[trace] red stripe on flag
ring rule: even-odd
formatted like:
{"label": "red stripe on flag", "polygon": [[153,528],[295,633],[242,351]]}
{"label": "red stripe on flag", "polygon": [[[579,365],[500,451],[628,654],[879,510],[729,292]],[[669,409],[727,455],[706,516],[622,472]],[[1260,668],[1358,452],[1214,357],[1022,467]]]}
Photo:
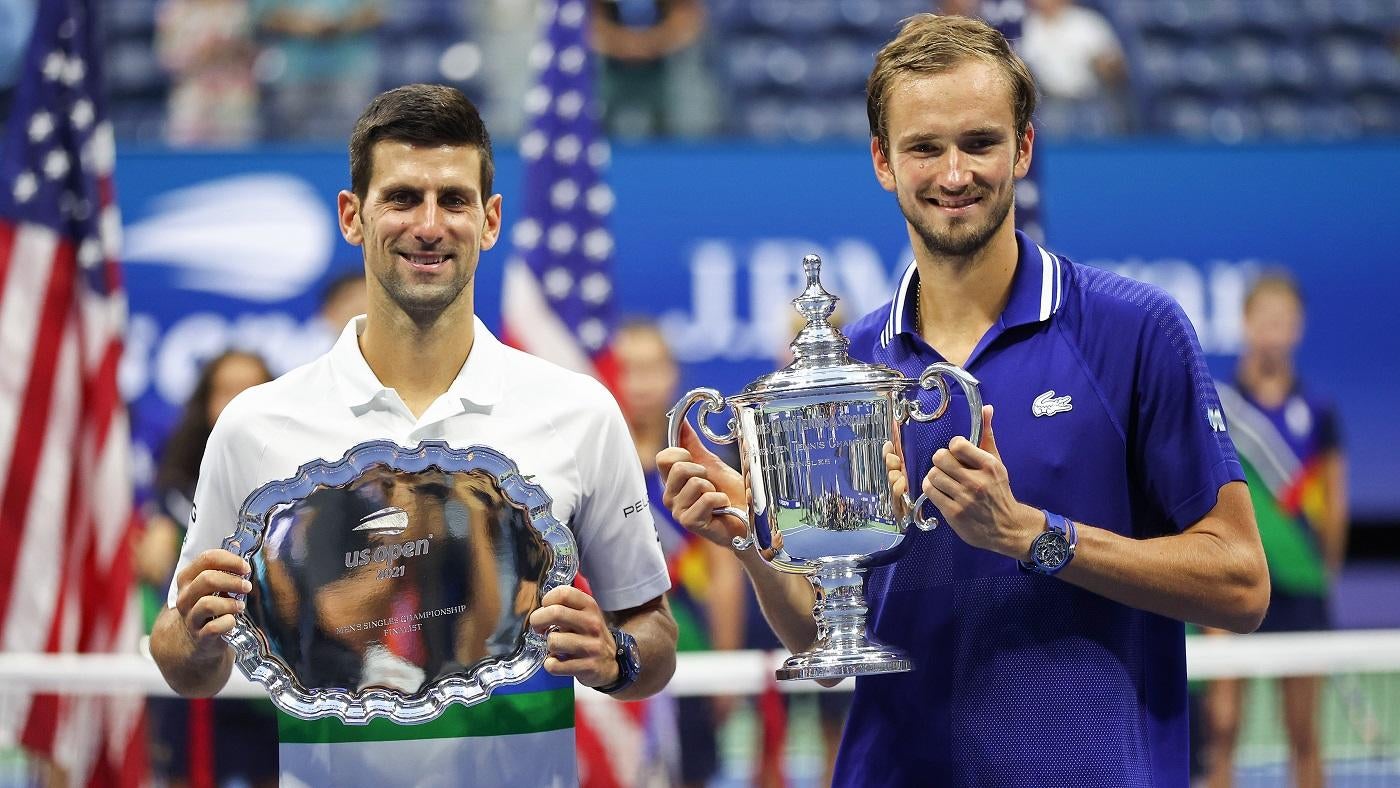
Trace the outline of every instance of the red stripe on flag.
{"label": "red stripe on flag", "polygon": [[761,729],[760,752],[755,764],[756,768],[753,780],[754,785],[766,788],[779,788],[786,785],[786,781],[783,758],[787,735],[786,705],[775,679],[770,678],[757,703]]}
{"label": "red stripe on flag", "polygon": [[614,394],[618,391],[618,385],[620,381],[620,367],[609,345],[592,358],[597,378]]}
{"label": "red stripe on flag", "polygon": [[214,764],[213,746],[214,728],[212,698],[197,698],[189,701],[188,728],[187,732],[189,745],[188,760],[188,776],[190,788],[213,788]]}
{"label": "red stripe on flag", "polygon": [[149,764],[145,733],[146,727],[144,708],[134,720],[129,735],[129,739],[121,750],[121,758],[117,773],[117,785],[134,788],[146,784],[149,768]]}
{"label": "red stripe on flag", "polygon": [[[83,545],[80,560],[81,573],[78,577],[77,589],[80,615],[78,646],[80,652],[105,651],[105,635],[111,612],[102,610],[101,601],[104,592],[110,594],[114,589],[107,584],[107,562],[101,552],[90,506],[83,505],[84,513],[77,521],[82,527],[78,537]],[[128,589],[122,589],[121,594],[125,594]]]}
{"label": "red stripe on flag", "polygon": [[0,292],[2,292],[5,284],[13,255],[13,249],[16,234],[14,226],[7,222],[0,221]]}
{"label": "red stripe on flag", "polygon": [[123,346],[120,338],[116,337],[107,341],[97,372],[88,382],[88,390],[84,398],[85,406],[83,433],[98,436],[94,456],[101,457],[109,438],[112,421],[123,406],[118,383],[118,369],[121,361]]}
{"label": "red stripe on flag", "polygon": [[29,751],[51,754],[58,723],[60,700],[56,694],[33,695],[24,730],[20,738],[21,745]]}
{"label": "red stripe on flag", "polygon": [[0,579],[0,632],[6,627],[15,576],[15,562],[18,558],[31,495],[51,412],[53,388],[59,352],[73,302],[76,261],[74,247],[66,238],[59,243],[35,338],[36,344],[26,390],[19,411],[22,417],[16,431],[9,476],[4,482],[4,492],[0,502]]}
{"label": "red stripe on flag", "polygon": [[587,719],[587,714],[580,708],[576,713],[576,723],[575,727],[578,756],[580,768],[580,788],[621,788],[622,784],[614,772],[608,750]]}

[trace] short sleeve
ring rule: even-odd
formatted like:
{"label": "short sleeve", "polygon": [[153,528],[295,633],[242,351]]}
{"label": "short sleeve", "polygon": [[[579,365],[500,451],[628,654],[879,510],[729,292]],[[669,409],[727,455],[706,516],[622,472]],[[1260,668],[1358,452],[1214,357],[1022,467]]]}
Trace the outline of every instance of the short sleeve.
{"label": "short sleeve", "polygon": [[664,594],[670,588],[669,575],[651,513],[645,482],[635,448],[618,405],[602,387],[590,379],[588,385],[597,387],[597,400],[586,416],[591,425],[577,444],[577,459],[582,491],[572,527],[579,541],[581,569],[602,609],[613,612],[634,607]]}
{"label": "short sleeve", "polygon": [[1244,475],[1230,436],[1214,383],[1205,364],[1197,336],[1181,307],[1162,290],[1142,284],[1140,304],[1147,310],[1140,338],[1133,408],[1134,428],[1129,431],[1136,472],[1148,496],[1175,529],[1184,530],[1205,516],[1216,504],[1219,488],[1232,481],[1243,481]]}

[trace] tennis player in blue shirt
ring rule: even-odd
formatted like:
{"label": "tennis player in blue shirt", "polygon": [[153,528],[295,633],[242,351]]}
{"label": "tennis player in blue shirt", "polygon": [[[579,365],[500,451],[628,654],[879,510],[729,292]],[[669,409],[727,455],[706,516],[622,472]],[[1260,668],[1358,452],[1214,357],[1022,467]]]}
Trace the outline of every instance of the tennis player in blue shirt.
{"label": "tennis player in blue shirt", "polygon": [[[915,257],[890,303],[850,326],[851,355],[917,376],[929,362],[947,360],[979,378],[985,406],[981,446],[959,438],[940,448],[923,424],[906,428],[904,460],[949,527],[910,533],[908,551],[894,564],[871,572],[866,588],[874,637],[914,655],[915,671],[858,678],[834,779],[837,785],[1096,786],[1188,786],[1187,701],[1183,620],[1246,633],[1258,626],[1269,600],[1268,574],[1244,478],[1194,332],[1179,306],[1160,289],[1068,261],[1014,230],[1014,186],[1031,164],[1035,83],[999,32],[963,17],[924,15],[912,18],[878,56],[867,87],[874,172],[904,213]],[[724,545],[740,525],[711,511],[745,500],[741,477],[687,434],[681,447],[657,455],[667,486],[664,500],[678,522]],[[815,640],[812,587],[803,577],[778,573],[751,551],[738,552],[772,626],[789,648],[806,651]],[[904,461],[895,458],[891,472],[902,478]]]}

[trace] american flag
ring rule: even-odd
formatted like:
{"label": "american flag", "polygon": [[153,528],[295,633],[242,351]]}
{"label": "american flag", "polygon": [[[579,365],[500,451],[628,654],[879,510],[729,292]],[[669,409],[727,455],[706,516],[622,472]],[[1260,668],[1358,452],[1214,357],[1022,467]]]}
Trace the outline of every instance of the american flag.
{"label": "american flag", "polygon": [[[131,595],[132,490],[129,475],[129,428],[116,381],[127,309],[117,261],[119,226],[112,177],[116,146],[101,94],[97,0],[44,0],[40,5],[0,158],[0,443],[0,649],[9,652],[98,652],[135,647],[140,625]],[[0,748],[21,746],[56,766],[71,784],[136,784],[142,764],[142,698],[68,698],[0,690]]]}
{"label": "american flag", "polygon": [[521,137],[519,148],[525,167],[523,213],[512,229],[512,254],[505,267],[502,307],[505,338],[515,346],[565,367],[594,375],[611,384],[614,372],[608,346],[615,318],[612,267],[614,240],[605,226],[615,198],[602,177],[611,155],[609,144],[600,132],[594,93],[593,54],[586,40],[589,5],[585,0],[541,3],[542,34],[529,56],[538,78],[524,100],[531,118],[529,131]]}
{"label": "american flag", "polygon": [[[532,120],[518,147],[525,166],[523,212],[512,231],[512,252],[505,269],[502,304],[504,339],[517,347],[570,369],[590,374],[612,387],[616,374],[609,346],[615,319],[612,257],[615,243],[605,225],[615,200],[603,177],[612,153],[600,130],[594,86],[594,55],[587,41],[589,3],[585,0],[545,1],[540,6],[541,35],[529,56],[537,77],[524,102]],[[587,788],[641,785],[660,764],[661,737],[675,738],[674,720],[663,713],[665,700],[652,699],[634,703],[609,702],[577,707],[576,726],[581,785]]]}

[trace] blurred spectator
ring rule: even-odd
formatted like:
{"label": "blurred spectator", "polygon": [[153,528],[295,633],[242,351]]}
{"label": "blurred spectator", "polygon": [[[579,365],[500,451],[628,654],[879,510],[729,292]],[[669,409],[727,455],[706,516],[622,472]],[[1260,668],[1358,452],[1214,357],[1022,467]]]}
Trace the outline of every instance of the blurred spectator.
{"label": "blurred spectator", "polygon": [[717,113],[712,110],[711,87],[696,43],[706,27],[706,17],[702,0],[592,0],[592,44],[599,54],[600,90],[606,128],[610,134],[626,137],[697,135],[711,130]]}
{"label": "blurred spectator", "polygon": [[269,46],[259,64],[259,78],[268,84],[270,95],[271,138],[292,141],[341,140],[347,137],[356,118],[378,89],[379,65],[374,32],[382,21],[377,0],[254,0],[254,14],[258,29]]}
{"label": "blurred spectator", "polygon": [[36,8],[36,0],[0,0],[0,130],[4,125],[4,121],[8,118],[9,110],[34,21]]}
{"label": "blurred spectator", "polygon": [[[192,500],[201,460],[213,425],[228,402],[241,391],[272,379],[260,357],[241,351],[229,351],[208,362],[166,445],[157,476],[153,507],[135,554],[148,630],[163,607],[187,524],[192,514]],[[207,784],[206,775],[193,772],[210,768],[220,786],[238,778],[256,786],[276,786],[278,773],[278,740],[273,708],[269,700],[190,700],[178,698],[152,698],[148,701],[149,749],[152,771],[166,785]],[[213,763],[201,763],[193,753],[209,752],[212,747]]]}
{"label": "blurred spectator", "polygon": [[522,99],[533,83],[534,77],[529,60],[529,53],[539,34],[537,20],[538,0],[473,0],[466,4],[470,29],[482,52],[482,76],[486,94],[483,115],[491,119],[492,137],[505,140],[518,138],[526,128],[527,115],[525,103]]}
{"label": "blurred spectator", "polygon": [[255,52],[251,15],[247,0],[164,0],[157,11],[156,45],[160,59],[171,78],[166,127],[167,140],[173,145],[235,145],[251,143],[257,136],[257,90],[253,72]]}
{"label": "blurred spectator", "polygon": [[936,13],[957,15],[975,18],[982,18],[982,0],[942,0],[934,4]]}
{"label": "blurred spectator", "polygon": [[312,321],[323,337],[323,345],[314,352],[316,356],[329,350],[349,322],[355,317],[366,314],[368,307],[367,287],[363,270],[356,269],[341,274],[330,281],[324,289],[318,312]]}
{"label": "blurred spectator", "polygon": [[[740,566],[726,550],[690,532],[675,522],[662,502],[663,485],[655,465],[656,454],[667,446],[667,413],[678,397],[679,370],[660,329],[651,321],[637,320],[623,324],[616,333],[612,348],[619,367],[618,396],[646,476],[651,509],[671,573],[672,589],[669,598],[679,632],[678,651],[728,650],[739,648],[744,630],[744,581]],[[689,696],[678,699],[676,712],[681,753],[681,784],[687,786],[705,786],[718,772],[718,743],[716,733],[732,709],[734,696],[706,697]]]}
{"label": "blurred spectator", "polygon": [[1108,21],[1097,11],[1076,5],[1072,0],[1030,0],[1018,51],[1035,75],[1043,97],[1037,119],[1050,133],[1057,135],[1086,134],[1096,136],[1124,132],[1127,128],[1123,91],[1127,72],[1121,43]]}
{"label": "blurred spectator", "polygon": [[321,299],[316,313],[305,322],[298,341],[288,343],[268,353],[267,360],[271,368],[279,375],[312,360],[330,349],[351,319],[367,312],[368,300],[364,272],[356,268],[332,277],[321,291]]}
{"label": "blurred spectator", "polygon": [[324,291],[317,319],[326,325],[331,339],[326,346],[326,350],[341,333],[350,320],[367,312],[368,304],[367,289],[363,272],[357,269],[340,275],[331,280]]}
{"label": "blurred spectator", "polygon": [[[1344,557],[1348,514],[1344,459],[1335,410],[1301,385],[1293,361],[1303,334],[1304,311],[1301,293],[1290,276],[1267,273],[1250,290],[1244,302],[1244,344],[1233,385],[1217,385],[1225,417],[1245,471],[1269,568],[1272,590],[1268,612],[1258,631],[1315,631],[1331,629],[1330,587]],[[1303,788],[1324,785],[1318,725],[1321,678],[1314,675],[1279,679],[1294,784]],[[1240,725],[1244,685],[1242,680],[1213,681],[1207,691],[1205,706],[1209,738],[1207,764],[1210,787],[1219,788],[1232,784],[1234,753]]]}

